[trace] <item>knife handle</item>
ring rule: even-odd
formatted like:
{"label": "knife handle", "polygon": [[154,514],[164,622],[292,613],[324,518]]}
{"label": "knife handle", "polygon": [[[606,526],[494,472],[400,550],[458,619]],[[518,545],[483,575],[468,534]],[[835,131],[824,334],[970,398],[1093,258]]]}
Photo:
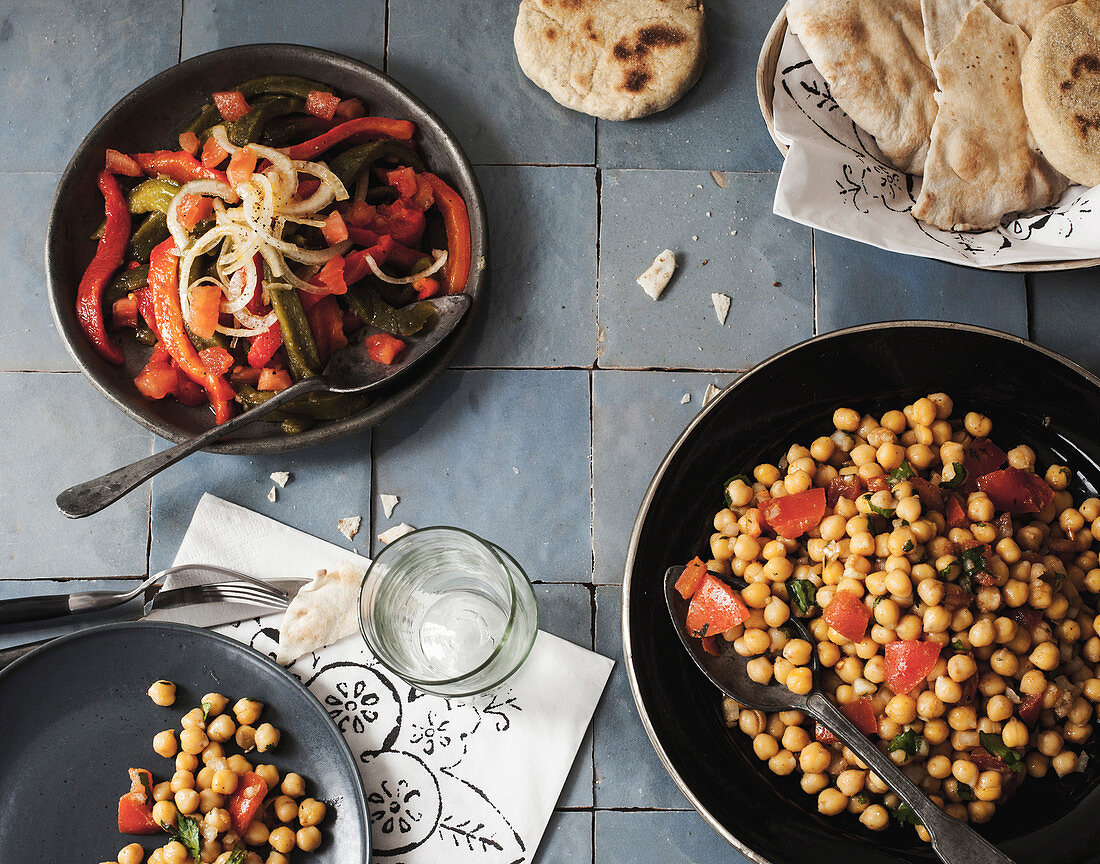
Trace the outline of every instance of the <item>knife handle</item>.
{"label": "knife handle", "polygon": [[21,623],[63,616],[70,614],[69,595],[65,594],[45,595],[8,599],[0,602],[0,624],[10,624]]}

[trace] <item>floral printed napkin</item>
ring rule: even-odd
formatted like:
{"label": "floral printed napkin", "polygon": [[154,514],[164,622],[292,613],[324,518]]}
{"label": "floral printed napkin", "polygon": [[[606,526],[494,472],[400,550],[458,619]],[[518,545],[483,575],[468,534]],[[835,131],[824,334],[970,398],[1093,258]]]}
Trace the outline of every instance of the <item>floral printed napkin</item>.
{"label": "floral printed napkin", "polygon": [[[527,661],[514,676],[493,691],[471,698],[449,699],[421,693],[393,676],[373,658],[357,635],[299,659],[288,668],[325,706],[358,760],[367,793],[374,854],[379,862],[410,864],[448,862],[478,864],[518,864],[532,860],[613,665],[611,660],[541,631]],[[345,559],[365,564],[365,559],[236,505],[206,494],[199,504],[175,562],[217,564],[276,582],[281,578],[303,578]],[[194,623],[212,627],[274,658],[280,615],[252,618],[225,625],[227,611],[200,607],[215,616]]]}

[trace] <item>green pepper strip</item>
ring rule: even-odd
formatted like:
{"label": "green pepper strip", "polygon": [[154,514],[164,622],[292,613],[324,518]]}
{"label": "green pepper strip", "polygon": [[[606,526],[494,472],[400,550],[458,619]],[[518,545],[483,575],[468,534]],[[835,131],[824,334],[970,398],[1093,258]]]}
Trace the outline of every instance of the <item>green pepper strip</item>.
{"label": "green pepper strip", "polygon": [[134,232],[128,246],[129,256],[143,263],[147,263],[154,248],[171,235],[167,225],[167,217],[165,213],[160,211],[153,211]]}
{"label": "green pepper strip", "polygon": [[276,148],[288,146],[292,143],[313,138],[329,128],[329,124],[319,118],[309,115],[302,116],[277,118],[265,126],[261,136],[261,143]]}
{"label": "green pepper strip", "polygon": [[321,364],[317,347],[299,296],[294,289],[268,289],[269,300],[279,322],[288,359],[289,370],[293,379],[297,381],[316,376],[321,370]]}
{"label": "green pepper strip", "polygon": [[248,100],[263,95],[278,94],[306,99],[311,91],[315,90],[330,93],[334,92],[333,88],[328,85],[297,76],[275,74],[271,75],[261,76],[247,80],[238,85],[235,89],[240,91]]}
{"label": "green pepper strip", "polygon": [[[341,419],[366,407],[370,400],[368,396],[361,394],[310,393],[267,415],[263,419],[273,422],[281,422],[285,420],[306,417],[316,420],[332,420]],[[264,403],[274,396],[275,392],[258,390],[248,385],[237,385],[237,401],[246,408],[251,408]]]}
{"label": "green pepper strip", "polygon": [[258,102],[245,116],[226,124],[226,133],[229,141],[238,147],[259,141],[264,128],[270,120],[276,117],[301,112],[305,107],[301,99],[282,96],[274,96]]}
{"label": "green pepper strip", "polygon": [[420,156],[404,143],[394,139],[383,139],[353,147],[338,156],[330,162],[329,166],[345,186],[349,186],[362,172],[369,169],[374,162],[386,158],[411,167],[418,172],[426,169]]}
{"label": "green pepper strip", "polygon": [[185,128],[185,132],[192,132],[200,135],[213,126],[218,124],[222,118],[220,112],[213,103],[208,103],[201,108],[200,111]]}
{"label": "green pepper strip", "polygon": [[305,417],[295,417],[282,420],[280,425],[283,433],[289,435],[300,434],[310,429],[315,425],[315,421],[311,418]]}
{"label": "green pepper strip", "polygon": [[148,264],[122,271],[112,282],[105,291],[104,300],[105,306],[113,306],[114,302],[125,297],[132,292],[139,290],[148,283]]}
{"label": "green pepper strip", "polygon": [[375,289],[360,285],[349,286],[345,298],[350,308],[364,323],[396,336],[409,336],[421,331],[436,312],[431,303],[424,302],[402,308],[396,308],[386,303]]}
{"label": "green pepper strip", "polygon": [[145,180],[131,190],[128,196],[128,205],[131,213],[136,214],[156,211],[167,212],[171,202],[180,189],[180,184],[164,178],[158,178]]}

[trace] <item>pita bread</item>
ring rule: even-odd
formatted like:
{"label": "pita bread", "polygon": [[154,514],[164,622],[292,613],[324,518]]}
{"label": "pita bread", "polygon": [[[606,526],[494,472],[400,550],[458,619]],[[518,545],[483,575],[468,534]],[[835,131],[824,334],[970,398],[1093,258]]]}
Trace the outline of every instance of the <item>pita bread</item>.
{"label": "pita bread", "polygon": [[279,631],[279,643],[276,660],[280,665],[288,665],[304,655],[334,643],[358,631],[359,627],[358,595],[365,571],[345,561],[332,571],[319,570],[313,581],[299,590],[284,614]]}
{"label": "pita bread", "polygon": [[967,15],[980,0],[921,0],[921,7],[927,52],[933,66],[937,57],[956,37]]}
{"label": "pita bread", "polygon": [[1029,38],[1033,38],[1040,22],[1051,11],[1071,1],[1069,0],[987,0],[989,7],[1006,23],[1015,24],[1021,28]]}
{"label": "pita bread", "polygon": [[1052,165],[1075,182],[1091,187],[1100,185],[1100,3],[1080,1],[1056,10],[1042,21],[1024,57],[1022,75],[1023,103],[1032,132],[1041,150]]}
{"label": "pita bread", "polygon": [[561,104],[569,108],[609,120],[622,120],[646,116],[669,107],[697,82],[705,59],[704,12],[700,0],[521,0],[514,35],[515,51],[524,74]]}
{"label": "pita bread", "polygon": [[889,162],[902,171],[919,175],[923,170],[936,111],[935,82],[928,59],[919,0],[790,0],[787,9],[788,23],[825,79],[835,100],[854,122],[873,136]]}
{"label": "pita bread", "polygon": [[1066,181],[1029,145],[1028,124],[1023,109],[1020,82],[1020,64],[1029,40],[1018,26],[1005,23],[981,1],[970,10],[954,40],[940,52],[934,63],[940,89],[939,110],[933,129],[921,192],[913,211],[913,217],[946,230],[982,230],[997,227],[1005,214],[1032,210],[1054,203],[1065,189]]}

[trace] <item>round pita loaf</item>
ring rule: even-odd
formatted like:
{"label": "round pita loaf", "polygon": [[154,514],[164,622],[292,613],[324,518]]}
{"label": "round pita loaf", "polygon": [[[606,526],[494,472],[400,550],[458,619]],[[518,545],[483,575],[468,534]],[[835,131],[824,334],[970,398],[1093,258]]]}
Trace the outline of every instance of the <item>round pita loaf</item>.
{"label": "round pita loaf", "polygon": [[1022,63],[1022,83],[1023,103],[1033,136],[1048,161],[1073,181],[1091,187],[1100,184],[1100,2],[1080,1],[1055,9],[1040,22]]}
{"label": "round pita loaf", "polygon": [[622,120],[646,116],[671,106],[698,80],[705,56],[704,13],[700,0],[521,0],[513,40],[523,73],[565,107],[610,120]]}

